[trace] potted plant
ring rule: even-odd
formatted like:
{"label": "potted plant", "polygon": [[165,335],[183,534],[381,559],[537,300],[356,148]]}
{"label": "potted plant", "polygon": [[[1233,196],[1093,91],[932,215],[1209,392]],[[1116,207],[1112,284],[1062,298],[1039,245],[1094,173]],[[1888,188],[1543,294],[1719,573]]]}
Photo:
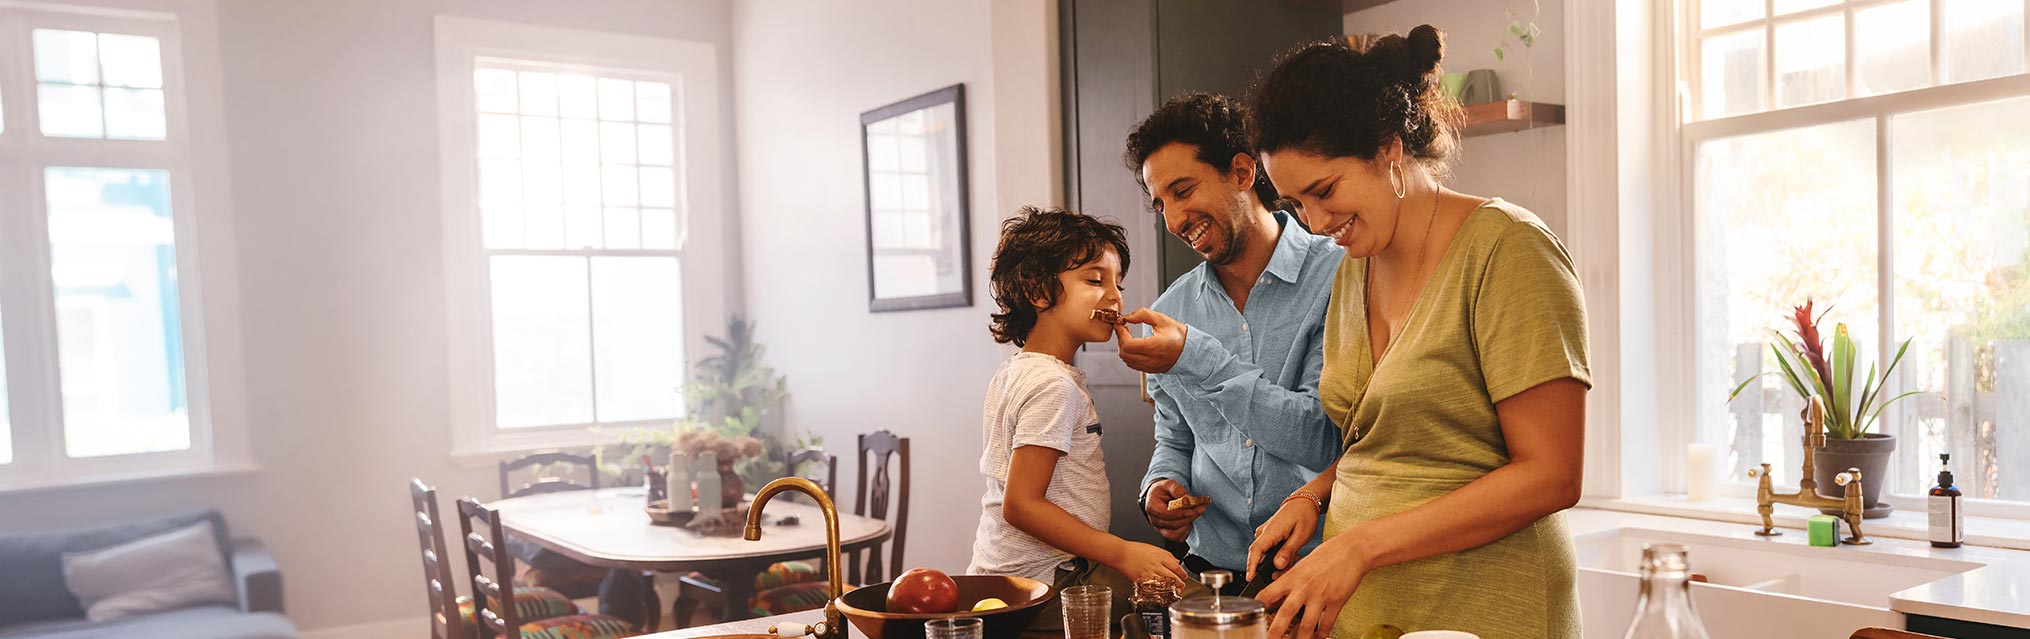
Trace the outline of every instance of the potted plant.
{"label": "potted plant", "polygon": [[[1776,341],[1770,345],[1782,375],[1792,390],[1804,399],[1818,398],[1825,407],[1826,446],[1814,451],[1815,479],[1820,486],[1834,486],[1833,477],[1849,468],[1860,468],[1867,518],[1886,517],[1893,507],[1880,503],[1888,464],[1897,443],[1893,435],[1871,432],[1886,407],[1919,391],[1906,392],[1886,400],[1882,398],[1888,380],[1912,341],[1906,338],[1879,377],[1872,363],[1864,375],[1858,375],[1860,352],[1844,323],[1837,324],[1830,349],[1826,347],[1819,328],[1824,315],[1813,317],[1811,300],[1795,308],[1791,320],[1795,326],[1795,339],[1773,330]],[[1745,379],[1729,396],[1730,401],[1744,389],[1768,372]]]}
{"label": "potted plant", "polygon": [[[753,339],[753,323],[737,315],[729,320],[726,337],[705,337],[717,352],[694,363],[689,381],[681,388],[689,413],[668,428],[632,430],[622,435],[619,455],[601,457],[627,463],[645,456],[660,460],[673,446],[696,459],[699,453],[710,451],[716,454],[724,492],[734,496],[747,485],[758,486],[784,475],[784,444],[765,431],[762,423],[787,398],[786,378],[761,362],[765,348]],[[817,437],[797,437],[796,446],[817,445]],[[605,466],[608,474],[620,475],[622,466]],[[738,503],[738,496],[727,502],[729,507]]]}

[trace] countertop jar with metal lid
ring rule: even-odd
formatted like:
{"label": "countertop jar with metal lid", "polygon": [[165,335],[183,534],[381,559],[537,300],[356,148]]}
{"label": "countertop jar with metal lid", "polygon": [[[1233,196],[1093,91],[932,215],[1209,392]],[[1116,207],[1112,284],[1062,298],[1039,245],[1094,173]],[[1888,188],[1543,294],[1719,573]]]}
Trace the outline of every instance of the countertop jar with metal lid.
{"label": "countertop jar with metal lid", "polygon": [[1224,597],[1216,594],[1233,579],[1229,571],[1206,571],[1200,578],[1215,594],[1184,599],[1171,605],[1169,615],[1171,639],[1267,639],[1267,622],[1266,607],[1258,600],[1246,597]]}

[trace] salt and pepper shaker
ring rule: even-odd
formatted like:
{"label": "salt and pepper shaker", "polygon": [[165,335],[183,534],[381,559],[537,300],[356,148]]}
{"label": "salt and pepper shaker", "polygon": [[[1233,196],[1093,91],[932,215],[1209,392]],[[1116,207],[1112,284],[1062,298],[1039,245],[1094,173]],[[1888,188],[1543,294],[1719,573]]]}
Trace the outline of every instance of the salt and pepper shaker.
{"label": "salt and pepper shaker", "polygon": [[677,512],[687,512],[693,510],[692,475],[686,454],[680,451],[672,451],[669,458],[669,464],[666,471],[666,487],[668,509]]}

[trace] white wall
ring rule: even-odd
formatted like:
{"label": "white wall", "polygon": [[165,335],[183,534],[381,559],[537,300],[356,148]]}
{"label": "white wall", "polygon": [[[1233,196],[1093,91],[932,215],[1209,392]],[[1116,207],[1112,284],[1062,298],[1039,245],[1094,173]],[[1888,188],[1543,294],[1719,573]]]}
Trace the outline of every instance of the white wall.
{"label": "white wall", "polygon": [[[980,412],[986,384],[1009,349],[993,343],[986,329],[993,303],[987,294],[987,273],[999,220],[1021,203],[1054,203],[1056,92],[1054,18],[1045,0],[890,0],[843,3],[757,0],[736,3],[733,14],[736,128],[745,256],[746,305],[768,350],[769,362],[787,375],[791,395],[785,414],[789,429],[816,431],[841,458],[841,482],[856,475],[850,456],[857,434],[886,428],[911,439],[915,458],[906,562],[957,572],[967,566],[983,483],[978,471]],[[882,314],[867,312],[865,213],[860,179],[859,113],[954,83],[966,84],[971,168],[972,307]]]}
{"label": "white wall", "polygon": [[[1564,1],[1541,0],[1541,12],[1535,21],[1542,33],[1524,59],[1511,50],[1505,61],[1497,60],[1494,50],[1506,33],[1510,20],[1507,10],[1513,9],[1527,23],[1533,4],[1531,0],[1402,0],[1345,15],[1345,33],[1406,33],[1419,24],[1431,24],[1445,33],[1446,55],[1442,65],[1448,73],[1492,68],[1500,76],[1503,95],[1517,91],[1519,99],[1565,104],[1564,35]],[[1567,196],[1565,133],[1559,126],[1464,139],[1449,187],[1461,192],[1488,197],[1498,196],[1521,205],[1538,214],[1554,232],[1564,235]]]}
{"label": "white wall", "polygon": [[[433,17],[442,14],[708,42],[721,50],[722,112],[730,113],[729,4],[726,0],[588,0],[566,4],[539,0],[409,0],[365,3],[291,0],[120,1],[180,12],[186,39],[216,38],[223,72],[223,113],[205,114],[225,123],[223,144],[200,142],[202,153],[225,152],[230,169],[230,226],[238,254],[206,265],[238,271],[238,338],[244,346],[245,393],[220,401],[244,403],[257,473],[0,495],[0,528],[38,528],[102,522],[202,508],[220,508],[237,533],[258,535],[270,544],[284,570],[290,616],[305,630],[425,616],[405,484],[412,475],[439,485],[445,503],[463,494],[494,496],[498,491],[492,467],[457,467],[450,461],[440,222]],[[727,171],[725,202],[733,209],[732,172]],[[233,281],[207,271],[207,285]],[[732,162],[730,148],[713,162]]]}

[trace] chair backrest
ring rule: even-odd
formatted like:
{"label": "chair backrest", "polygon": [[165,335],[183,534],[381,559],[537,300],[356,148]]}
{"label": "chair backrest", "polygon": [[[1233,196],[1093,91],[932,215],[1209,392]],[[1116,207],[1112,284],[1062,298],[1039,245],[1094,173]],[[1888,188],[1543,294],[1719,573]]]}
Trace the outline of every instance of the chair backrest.
{"label": "chair backrest", "polygon": [[[512,578],[514,566],[497,513],[470,496],[458,500],[459,520],[472,592],[477,636],[481,639],[520,639],[520,623],[514,603]],[[494,570],[490,578],[484,569],[489,566]]]}
{"label": "chair backrest", "polygon": [[787,476],[797,476],[797,470],[802,463],[809,462],[818,463],[823,465],[821,488],[836,498],[836,471],[837,457],[827,454],[825,450],[820,447],[807,447],[793,452],[787,457],[786,470]]}
{"label": "chair backrest", "polygon": [[[859,435],[858,477],[854,515],[889,520],[892,532],[890,540],[893,546],[884,567],[883,544],[875,544],[867,553],[867,566],[864,573],[859,569],[860,557],[856,554],[849,562],[850,574],[861,576],[860,584],[874,584],[886,581],[889,575],[904,571],[903,557],[909,509],[910,465],[909,439],[901,438],[886,430]],[[891,458],[899,458],[899,486],[891,491]],[[894,516],[890,518],[891,505],[895,505]]]}
{"label": "chair backrest", "polygon": [[412,479],[410,487],[413,509],[413,518],[419,538],[426,588],[431,614],[431,638],[436,639],[468,639],[471,635],[464,628],[458,613],[456,584],[448,560],[435,490],[418,479]]}
{"label": "chair backrest", "polygon": [[[594,490],[599,488],[600,472],[597,465],[597,458],[592,455],[577,455],[554,451],[531,454],[514,460],[499,462],[499,478],[502,499],[528,495],[579,490]],[[521,469],[534,467],[538,470],[538,476],[518,488],[512,488],[511,474]],[[571,467],[564,470],[573,471],[581,468],[585,474],[581,482],[572,480],[552,467],[559,464]]]}

